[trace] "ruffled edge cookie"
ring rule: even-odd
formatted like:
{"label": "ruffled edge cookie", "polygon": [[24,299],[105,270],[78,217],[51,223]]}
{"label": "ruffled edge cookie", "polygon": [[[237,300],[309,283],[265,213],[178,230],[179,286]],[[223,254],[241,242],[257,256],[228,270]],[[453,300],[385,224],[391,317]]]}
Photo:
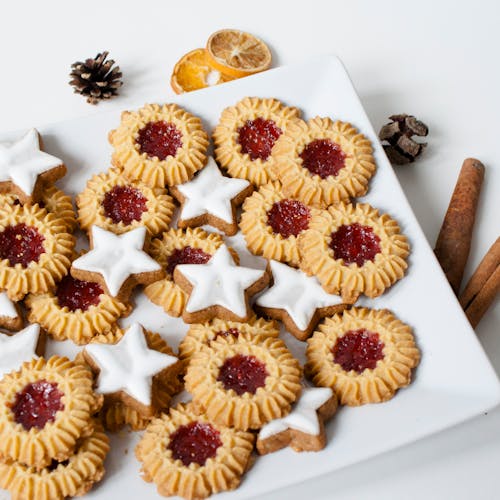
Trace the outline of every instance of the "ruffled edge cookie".
{"label": "ruffled edge cookie", "polygon": [[[78,439],[90,435],[93,429],[93,423],[90,417],[102,406],[102,398],[94,393],[92,387],[93,381],[91,372],[83,366],[74,363],[64,357],[53,356],[49,359],[39,358],[23,364],[20,370],[6,375],[0,382],[0,456],[5,460],[13,460],[40,469],[49,466],[52,460],[63,461],[73,454]],[[64,409],[57,413],[54,422],[47,422],[43,429],[32,428],[28,431],[20,424],[16,423],[10,407],[17,393],[21,391],[29,384],[41,380],[56,383],[63,396]]]}
{"label": "ruffled edge cookie", "polygon": [[[345,302],[353,303],[361,293],[371,298],[379,296],[389,287],[403,277],[408,266],[406,260],[409,254],[409,245],[406,237],[401,233],[397,222],[387,214],[380,214],[378,210],[368,204],[341,204],[324,210],[313,210],[308,230],[299,235],[298,243],[301,256],[300,268],[306,273],[316,275],[325,290],[330,293],[340,293]],[[341,226],[354,223],[369,226],[380,239],[379,243],[381,250],[372,261],[367,261],[360,267],[355,263],[345,266],[342,259],[335,259],[333,253],[329,246],[330,235]]]}
{"label": "ruffled edge cookie", "polygon": [[[181,249],[187,246],[194,248],[200,249],[209,254],[213,255],[223,242],[222,236],[216,233],[208,233],[200,228],[171,229],[163,234],[162,238],[153,239],[149,248],[149,252],[152,257],[159,262],[162,268],[166,269],[168,258],[175,249]],[[167,275],[164,279],[155,282],[145,287],[144,290],[145,295],[154,303],[162,307],[166,313],[172,316],[177,317],[181,316],[183,312],[189,296],[176,284],[175,284],[171,275]]]}
{"label": "ruffled edge cookie", "polygon": [[[141,226],[145,226],[150,235],[154,236],[168,229],[175,206],[172,198],[164,187],[152,188],[141,182],[128,180],[119,168],[111,168],[106,172],[95,175],[87,181],[86,188],[75,198],[78,209],[78,219],[81,229],[89,231],[92,225],[97,225],[107,230],[120,234]],[[139,191],[146,199],[147,210],[142,213],[140,220],[134,220],[129,225],[122,222],[116,223],[106,215],[102,204],[106,193],[116,186],[129,186]]]}
{"label": "ruffled edge cookie", "polygon": [[287,238],[273,232],[272,227],[267,223],[268,217],[267,213],[273,207],[274,203],[288,199],[283,193],[281,184],[276,181],[262,186],[244,201],[240,223],[240,227],[246,242],[247,246],[251,253],[261,256],[269,260],[273,259],[278,261],[287,263],[295,267],[299,266],[300,257],[297,242],[297,236],[291,235]]}
{"label": "ruffled edge cookie", "polygon": [[[206,153],[209,142],[200,118],[189,113],[177,105],[171,103],[162,105],[156,104],[147,104],[138,110],[132,112],[126,111],[122,113],[120,126],[109,133],[109,141],[113,147],[112,163],[118,167],[122,167],[126,176],[133,180],[139,180],[152,187],[159,187],[170,186],[186,182],[199,170],[205,165],[207,157]],[[182,145],[177,151],[175,157],[169,156],[164,160],[149,157],[146,153],[140,153],[136,140],[140,129],[144,127],[147,122],[163,121],[174,124],[182,134]]]}
{"label": "ruffled edge cookie", "polygon": [[[297,119],[277,141],[272,151],[274,175],[283,183],[283,190],[286,195],[301,200],[306,204],[320,208],[366,194],[369,181],[376,169],[371,143],[368,139],[349,123],[340,121],[333,121],[329,118],[314,117],[307,122]],[[307,169],[302,167],[302,160],[299,155],[307,144],[317,139],[329,139],[338,144],[346,155],[345,165],[336,176],[330,176],[324,179],[317,175],[312,175]]]}
{"label": "ruffled edge cookie", "polygon": [[[408,385],[411,381],[412,371],[419,363],[420,353],[415,343],[411,328],[387,310],[376,310],[365,308],[353,308],[340,314],[326,319],[307,342],[305,372],[315,385],[329,387],[337,394],[341,404],[352,406],[386,401],[392,398],[397,390]],[[385,357],[378,361],[375,369],[365,369],[361,374],[353,370],[347,372],[338,364],[334,362],[331,350],[338,338],[350,330],[364,329],[379,334],[380,341],[384,343],[383,353]]]}
{"label": "ruffled edge cookie", "polygon": [[104,464],[105,457],[109,451],[109,440],[98,422],[94,422],[94,429],[91,435],[82,439],[78,442],[75,454],[68,458],[68,464],[61,463],[56,466],[39,470],[14,462],[4,463],[0,461],[0,487],[8,490],[13,500],[63,500],[69,497],[82,496],[90,490],[94,484],[102,479],[105,473]]}
{"label": "ruffled edge cookie", "polygon": [[247,120],[253,120],[259,117],[268,120],[273,120],[283,133],[287,130],[291,122],[299,118],[301,112],[296,108],[286,106],[277,99],[269,98],[246,97],[235,105],[225,108],[222,113],[218,125],[214,128],[213,139],[215,146],[215,155],[218,163],[233,177],[243,178],[248,180],[257,186],[262,185],[276,178],[271,169],[274,159],[272,155],[264,161],[259,158],[252,161],[247,153],[241,153],[241,147],[238,141],[238,132]]}
{"label": "ruffled edge cookie", "polygon": [[[211,342],[206,348],[195,353],[191,359],[185,377],[186,390],[192,394],[194,405],[206,414],[214,422],[244,430],[260,428],[263,424],[286,415],[301,392],[301,377],[302,371],[299,363],[292,355],[282,340],[278,338],[244,335],[240,335],[236,339],[231,336],[226,338],[220,337]],[[239,354],[253,356],[266,365],[267,375],[264,387],[259,387],[254,394],[247,392],[239,396],[232,390],[224,389],[222,382],[217,381],[219,370],[225,360]]]}
{"label": "ruffled edge cookie", "polygon": [[[204,415],[196,415],[191,404],[180,404],[168,413],[152,421],[135,450],[136,457],[141,463],[142,478],[146,481],[155,483],[159,494],[166,496],[178,495],[188,499],[194,499],[205,498],[214,493],[235,489],[240,484],[242,474],[248,469],[255,438],[252,433],[234,430],[214,423]],[[208,458],[203,466],[195,463],[185,466],[180,460],[174,459],[168,447],[171,435],[181,426],[186,425],[192,422],[199,422],[209,424],[219,432],[222,445],[217,449],[215,458]]]}
{"label": "ruffled edge cookie", "polygon": [[25,269],[21,264],[11,265],[7,259],[0,260],[0,288],[7,291],[9,298],[15,301],[22,299],[28,293],[44,293],[51,289],[67,272],[70,265],[70,259],[75,243],[74,237],[67,232],[67,228],[63,220],[36,205],[32,206],[26,205],[22,206],[6,204],[0,207],[0,233],[8,226],[13,226],[22,223],[35,228],[44,238],[43,245],[45,252],[41,254],[38,262],[31,262]]}

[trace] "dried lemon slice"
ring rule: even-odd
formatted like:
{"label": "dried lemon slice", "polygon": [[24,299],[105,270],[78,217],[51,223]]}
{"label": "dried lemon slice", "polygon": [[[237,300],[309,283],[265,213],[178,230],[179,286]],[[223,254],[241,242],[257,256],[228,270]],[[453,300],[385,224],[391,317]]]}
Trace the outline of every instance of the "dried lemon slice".
{"label": "dried lemon slice", "polygon": [[232,77],[221,74],[218,70],[211,66],[210,59],[206,50],[201,48],[191,51],[183,56],[175,65],[171,78],[171,85],[174,91],[178,94],[195,90],[222,83],[233,79]]}
{"label": "dried lemon slice", "polygon": [[223,74],[236,78],[242,77],[268,69],[271,64],[271,52],[264,42],[253,35],[249,33],[231,29],[225,29],[213,33],[208,40],[207,45],[207,50],[210,60],[210,64]]}

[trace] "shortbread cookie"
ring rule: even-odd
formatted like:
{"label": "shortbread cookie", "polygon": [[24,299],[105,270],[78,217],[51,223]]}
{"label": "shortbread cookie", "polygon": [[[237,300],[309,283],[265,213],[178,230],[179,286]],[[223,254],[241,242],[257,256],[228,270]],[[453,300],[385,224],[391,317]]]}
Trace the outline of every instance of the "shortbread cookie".
{"label": "shortbread cookie", "polygon": [[260,428],[264,424],[289,413],[291,404],[298,398],[301,390],[301,368],[299,363],[291,354],[282,340],[278,338],[254,336],[247,334],[241,334],[236,338],[232,336],[218,338],[192,356],[185,377],[186,390],[192,394],[194,405],[214,422],[243,430]]}
{"label": "shortbread cookie", "polygon": [[216,318],[210,321],[203,323],[192,324],[189,329],[184,338],[179,345],[179,358],[184,362],[186,367],[192,357],[195,353],[209,345],[212,341],[220,337],[224,337],[231,336],[237,338],[240,334],[252,336],[271,337],[277,338],[279,334],[279,325],[273,320],[270,321],[252,316],[248,321],[244,323],[232,321],[228,321]]}
{"label": "shortbread cookie", "polygon": [[334,415],[338,405],[336,396],[330,388],[307,387],[302,390],[302,394],[292,410],[287,416],[272,421],[262,427],[257,437],[257,451],[262,455],[274,452],[289,445],[296,452],[309,451],[318,451],[326,447],[326,435],[324,422]]}
{"label": "shortbread cookie", "polygon": [[389,310],[375,310],[364,308],[354,308],[343,313],[326,319],[308,341],[307,352],[306,375],[318,386],[330,387],[337,395],[341,404],[352,406],[386,401],[392,398],[397,390],[408,385],[411,381],[412,369],[416,367],[420,359],[420,353],[416,345],[410,327],[398,319]]}
{"label": "shortbread cookie", "polygon": [[301,254],[301,269],[307,273],[316,275],[325,290],[330,293],[340,293],[345,301],[353,303],[361,293],[372,298],[381,295],[386,289],[402,278],[408,265],[406,261],[409,254],[409,245],[405,236],[401,233],[397,222],[387,214],[380,214],[378,210],[367,204],[340,204],[324,210],[315,210],[311,219],[309,229],[299,236],[299,247]]}
{"label": "shortbread cookie", "polygon": [[178,264],[205,264],[222,244],[223,240],[219,234],[209,233],[200,228],[187,228],[186,230],[178,229],[171,229],[163,234],[161,239],[153,239],[149,249],[151,256],[159,263],[166,273],[166,277],[145,287],[144,292],[152,302],[162,307],[167,314],[176,317],[181,316],[183,312],[189,296],[174,282],[173,275],[175,268]]}
{"label": "shortbread cookie", "polygon": [[81,229],[89,231],[92,225],[96,225],[117,234],[121,234],[134,228],[142,226],[146,227],[149,235],[154,236],[159,234],[167,229],[171,220],[174,208],[174,204],[166,189],[162,187],[152,188],[139,181],[130,181],[125,177],[120,169],[112,168],[106,172],[94,176],[88,181],[85,190],[77,196],[76,201],[78,209],[78,219]]}
{"label": "shortbread cookie", "polygon": [[193,177],[194,173],[202,168],[206,162],[206,151],[209,143],[207,134],[203,129],[200,118],[194,116],[175,104],[166,104],[162,106],[155,104],[147,104],[137,111],[131,112],[126,111],[122,113],[120,126],[109,133],[109,140],[114,149],[112,160],[114,165],[123,168],[126,176],[132,180],[138,180],[152,187],[158,187],[162,188],[166,185],[170,186],[183,183]]}
{"label": "shortbread cookie", "polygon": [[255,302],[257,311],[272,318],[281,320],[289,332],[299,340],[305,340],[309,337],[321,318],[340,312],[348,306],[339,296],[325,292],[315,276],[308,276],[302,271],[276,261],[272,260],[269,263],[269,271],[272,276],[272,286],[261,294]]}
{"label": "shortbread cookie", "polygon": [[307,122],[300,120],[294,121],[277,141],[272,153],[274,173],[283,185],[283,192],[288,197],[299,199],[306,204],[320,208],[366,194],[369,180],[376,170],[371,142],[349,123],[338,121],[333,122],[330,118],[315,117]]}
{"label": "shortbread cookie", "polygon": [[34,203],[40,200],[45,186],[54,182],[65,175],[66,168],[61,159],[41,151],[41,139],[37,130],[32,128],[21,138],[11,143],[0,142],[0,193],[12,193],[19,197],[22,203]]}
{"label": "shortbread cookie", "polygon": [[53,288],[57,282],[66,274],[70,264],[70,259],[75,243],[74,237],[68,233],[64,222],[37,205],[13,205],[5,204],[0,207],[0,288],[6,291],[10,299],[16,301],[21,299],[28,293],[43,293]]}
{"label": "shortbread cookie", "polygon": [[174,281],[190,296],[182,316],[186,323],[197,323],[206,321],[216,317],[234,321],[247,321],[251,315],[249,301],[250,297],[262,290],[268,283],[269,277],[266,271],[249,268],[237,265],[229,250],[225,245],[221,245],[215,253],[206,264],[181,264],[176,267],[174,273]]}
{"label": "shortbread cookie", "polygon": [[28,321],[37,322],[56,340],[70,340],[79,345],[86,344],[92,340],[95,336],[105,334],[112,329],[118,319],[129,312],[129,307],[110,295],[106,294],[101,285],[95,282],[79,280],[68,274],[57,284],[56,290],[36,295],[32,294],[28,295],[25,301],[28,311]]}
{"label": "shortbread cookie", "polygon": [[22,315],[20,308],[18,304],[10,300],[6,291],[3,292],[0,292],[0,327],[10,330],[17,330],[21,329],[24,323]]}
{"label": "shortbread cookie", "polygon": [[270,98],[245,97],[234,106],[226,108],[222,113],[218,124],[213,133],[213,138],[215,145],[215,155],[218,162],[233,177],[245,178],[257,186],[265,184],[274,178],[271,167],[274,160],[271,151],[276,141],[288,128],[291,122],[297,119],[300,115],[300,111],[296,108],[286,106],[276,99]]}
{"label": "shortbread cookie", "polygon": [[103,478],[105,472],[104,461],[109,449],[109,440],[98,422],[94,422],[92,434],[79,440],[75,449],[75,453],[65,461],[60,463],[54,462],[40,470],[17,463],[7,463],[0,461],[0,487],[9,491],[13,500],[63,500],[70,497],[81,496],[85,494],[98,482]]}
{"label": "shortbread cookie", "polygon": [[0,379],[5,375],[15,370],[19,370],[23,363],[43,355],[45,346],[45,333],[41,332],[38,324],[32,324],[20,331],[10,334],[0,333]]}
{"label": "shortbread cookie", "polygon": [[206,224],[214,227],[229,235],[234,235],[238,230],[236,214],[236,209],[253,190],[251,183],[244,179],[235,179],[223,176],[220,172],[214,160],[210,157],[206,166],[191,180],[186,183],[175,186],[171,190],[176,199],[181,203],[181,212],[177,224],[180,228],[201,226]]}
{"label": "shortbread cookie", "polygon": [[239,484],[244,473],[249,467],[255,438],[252,433],[235,430],[215,423],[204,415],[198,415],[190,405],[179,404],[168,413],[152,421],[135,450],[136,457],[141,463],[142,478],[146,481],[155,483],[159,494],[165,496],[177,495],[189,500],[205,498],[215,493],[235,489]]}
{"label": "shortbread cookie", "polygon": [[41,358],[24,363],[19,371],[8,373],[0,382],[0,457],[5,461],[13,460],[40,470],[49,466],[53,460],[61,462],[73,455],[79,439],[92,433],[94,424],[90,417],[99,409],[102,403],[102,398],[95,394],[92,388],[92,373],[84,366],[75,364],[63,357],[54,356],[47,360]]}
{"label": "shortbread cookie", "polygon": [[276,181],[262,186],[245,200],[241,217],[240,226],[248,248],[253,254],[287,263],[298,268],[300,258],[297,243],[297,237],[308,228],[311,215],[310,209],[299,200],[288,198],[283,194],[281,184]]}
{"label": "shortbread cookie", "polygon": [[[54,186],[45,186],[40,197],[39,206],[46,209],[49,213],[53,213],[56,217],[62,220],[66,227],[68,232],[72,232],[75,230],[77,223],[75,210],[74,210],[71,197],[59,189]],[[8,203],[12,205],[19,204],[20,200],[19,197],[14,194],[4,194],[0,196],[0,204]]]}
{"label": "shortbread cookie", "polygon": [[146,232],[146,227],[138,227],[120,235],[118,235],[94,225],[90,231],[90,240],[91,250],[74,261],[71,268],[71,276],[84,281],[94,281],[100,284],[105,292],[123,302],[127,301],[134,287],[138,284],[149,284],[163,277],[164,273],[160,265],[144,251]]}
{"label": "shortbread cookie", "polygon": [[[181,369],[181,365],[176,357],[161,350],[149,347],[146,334],[140,324],[134,322],[116,344],[100,344],[94,343],[87,345],[83,352],[85,360],[97,375],[96,391],[105,395],[106,403],[118,401],[135,410],[143,416],[153,416],[159,409],[157,399],[154,395],[154,386],[153,381],[156,376],[157,384],[168,383],[172,379],[176,379]],[[171,352],[167,345],[167,352]]]}

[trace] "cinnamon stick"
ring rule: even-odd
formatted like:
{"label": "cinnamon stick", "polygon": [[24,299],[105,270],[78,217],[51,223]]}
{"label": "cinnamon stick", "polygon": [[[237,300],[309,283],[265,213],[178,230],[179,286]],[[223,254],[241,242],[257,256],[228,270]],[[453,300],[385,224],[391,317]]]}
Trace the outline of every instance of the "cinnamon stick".
{"label": "cinnamon stick", "polygon": [[478,159],[469,158],[464,161],[451,199],[437,241],[434,251],[447,278],[455,293],[458,294],[470,248],[472,233],[479,196],[484,176],[484,166]]}
{"label": "cinnamon stick", "polygon": [[500,290],[500,236],[485,255],[465,287],[459,299],[460,303],[473,327],[477,325],[484,314],[493,301]]}

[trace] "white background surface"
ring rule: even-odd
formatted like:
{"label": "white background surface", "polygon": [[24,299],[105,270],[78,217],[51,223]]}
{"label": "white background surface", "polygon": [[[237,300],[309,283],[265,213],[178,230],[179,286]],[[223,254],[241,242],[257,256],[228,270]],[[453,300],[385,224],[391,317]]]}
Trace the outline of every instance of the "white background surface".
{"label": "white background surface", "polygon": [[[415,165],[398,168],[398,176],[429,241],[434,243],[463,159],[472,155],[482,160],[487,168],[466,280],[500,232],[498,200],[500,192],[500,151],[498,147],[500,100],[499,29],[500,7],[493,2],[344,2],[324,1],[278,2],[255,0],[246,3],[233,1],[152,2],[147,0],[88,2],[3,2],[0,14],[0,132],[87,115],[107,109],[125,109],[128,105],[164,91],[166,101],[172,94],[168,81],[175,61],[189,50],[203,45],[211,32],[226,27],[245,29],[259,35],[273,48],[274,66],[303,61],[315,53],[337,53],[346,65],[373,125],[377,130],[391,113],[410,112],[430,125],[429,148]],[[317,480],[266,497],[296,500],[307,497],[320,499],[409,498],[498,498],[500,451],[500,409],[415,444]],[[70,63],[107,49],[121,65],[125,83],[120,97],[93,108],[67,85]],[[498,301],[476,330],[496,369],[500,373],[500,309]]]}

